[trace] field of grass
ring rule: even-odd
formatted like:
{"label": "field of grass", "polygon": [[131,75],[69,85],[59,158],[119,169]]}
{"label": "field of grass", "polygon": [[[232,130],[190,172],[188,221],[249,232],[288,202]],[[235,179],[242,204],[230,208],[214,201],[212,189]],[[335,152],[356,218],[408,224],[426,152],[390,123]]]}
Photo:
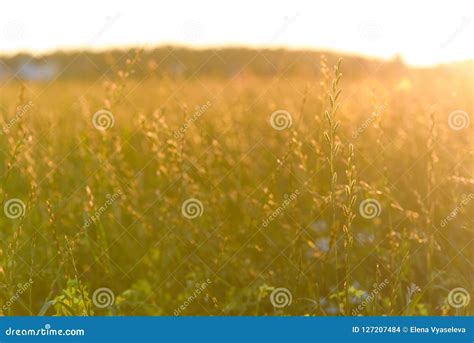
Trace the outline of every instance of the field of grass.
{"label": "field of grass", "polygon": [[[473,112],[473,64],[415,71],[400,64],[345,58],[339,62],[335,56],[299,59],[296,68],[292,58],[275,58],[285,51],[266,53],[248,50],[237,53],[229,72],[215,72],[207,66],[219,60],[219,52],[199,52],[203,63],[182,62],[184,73],[158,73],[162,60],[131,54],[124,59],[105,59],[98,76],[70,76],[48,81],[22,81],[15,77],[0,82],[0,312],[4,315],[364,315],[471,315],[474,187],[472,124],[468,123]],[[256,65],[251,59],[255,54],[262,65]]]}

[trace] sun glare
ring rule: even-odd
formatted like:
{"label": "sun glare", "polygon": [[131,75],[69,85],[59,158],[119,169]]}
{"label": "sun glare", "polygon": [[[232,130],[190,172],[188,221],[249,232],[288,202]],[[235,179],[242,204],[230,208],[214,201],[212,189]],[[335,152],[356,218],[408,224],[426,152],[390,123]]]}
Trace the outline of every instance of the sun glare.
{"label": "sun glare", "polygon": [[472,1],[453,1],[449,8],[438,2],[431,2],[428,7],[424,2],[374,1],[346,1],[342,0],[321,2],[311,1],[244,1],[216,2],[208,0],[198,2],[181,0],[165,2],[119,0],[68,2],[49,0],[39,2],[21,0],[5,2],[0,13],[0,52],[10,54],[20,52],[42,53],[62,49],[99,49],[128,46],[152,47],[165,44],[189,45],[194,47],[225,46],[277,47],[332,50],[384,58],[390,58],[399,53],[408,64],[423,66],[473,58],[474,54],[472,41],[474,25],[472,21],[473,8]]}

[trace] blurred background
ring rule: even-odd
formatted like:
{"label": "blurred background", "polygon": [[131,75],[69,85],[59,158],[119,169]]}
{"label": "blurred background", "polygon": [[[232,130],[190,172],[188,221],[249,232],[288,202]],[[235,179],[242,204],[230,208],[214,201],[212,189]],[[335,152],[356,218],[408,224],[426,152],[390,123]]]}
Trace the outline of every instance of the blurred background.
{"label": "blurred background", "polygon": [[[199,3],[180,0],[163,4],[152,1],[112,1],[69,3],[51,0],[39,3],[22,0],[5,4],[0,14],[0,79],[6,80],[13,75],[32,80],[46,80],[58,76],[72,59],[77,67],[76,73],[82,77],[96,73],[103,67],[104,59],[92,52],[122,48],[154,49],[158,46],[163,47],[154,53],[154,58],[163,58],[166,53],[165,46],[183,46],[202,49],[209,48],[216,50],[226,47],[236,47],[336,51],[341,54],[384,59],[400,59],[411,66],[432,66],[442,63],[466,61],[474,56],[474,47],[471,43],[474,31],[472,1],[453,1],[448,6],[442,2],[433,3],[428,7],[423,2],[373,1],[364,0],[356,3],[342,0],[327,2],[301,1],[263,1],[256,3],[250,1],[219,3],[207,0]],[[167,61],[163,69],[168,70],[172,73],[185,73],[180,63]],[[232,73],[232,58],[237,54],[228,53],[234,56],[223,56],[223,60],[231,64],[223,72]],[[87,50],[88,54],[80,56],[78,60],[68,57],[80,50]],[[65,78],[75,71],[68,68]],[[29,59],[31,54],[42,58]],[[58,51],[63,53],[51,54]]]}
{"label": "blurred background", "polygon": [[0,17],[0,315],[472,315],[474,166],[471,116],[473,112],[473,1],[426,2],[402,1],[168,1],[17,1],[2,3]]}

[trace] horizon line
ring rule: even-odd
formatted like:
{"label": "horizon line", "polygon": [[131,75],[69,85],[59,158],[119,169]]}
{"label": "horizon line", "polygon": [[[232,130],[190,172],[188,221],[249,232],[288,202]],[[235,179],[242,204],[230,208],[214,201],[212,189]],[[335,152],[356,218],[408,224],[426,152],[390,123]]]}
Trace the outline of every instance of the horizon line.
{"label": "horizon line", "polygon": [[157,49],[170,48],[175,48],[200,51],[213,50],[226,50],[237,49],[274,51],[281,50],[300,52],[327,53],[336,55],[339,54],[349,57],[362,58],[368,60],[376,60],[387,63],[396,59],[402,60],[403,65],[412,68],[429,69],[449,65],[453,65],[474,62],[474,57],[470,58],[425,64],[409,63],[399,51],[390,56],[384,56],[370,55],[359,52],[348,50],[326,48],[322,47],[300,46],[241,44],[230,43],[202,45],[185,44],[177,42],[163,42],[163,43],[145,46],[125,44],[124,45],[116,44],[101,47],[71,46],[65,46],[37,51],[25,49],[18,50],[11,52],[0,52],[0,58],[14,58],[20,55],[28,55],[34,58],[42,58],[62,53],[66,54],[89,53],[95,53],[99,54],[119,50],[139,50],[152,51]]}

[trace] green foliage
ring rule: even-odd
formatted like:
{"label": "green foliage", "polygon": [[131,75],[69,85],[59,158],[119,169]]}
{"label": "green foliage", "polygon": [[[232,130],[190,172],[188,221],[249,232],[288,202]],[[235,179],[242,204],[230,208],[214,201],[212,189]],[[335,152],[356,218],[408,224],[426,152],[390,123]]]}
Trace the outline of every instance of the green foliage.
{"label": "green foliage", "polygon": [[74,280],[68,280],[66,289],[62,290],[61,294],[57,296],[53,299],[52,305],[56,315],[61,316],[82,316],[93,315],[92,304],[89,294],[85,286],[82,285],[80,281]]}
{"label": "green foliage", "polygon": [[[51,83],[10,81],[0,85],[0,203],[2,210],[9,199],[20,199],[25,212],[13,219],[0,212],[0,297],[4,303],[13,297],[10,307],[1,310],[4,315],[172,315],[182,307],[181,315],[349,315],[382,279],[389,281],[359,315],[471,315],[471,307],[455,308],[446,303],[451,288],[460,287],[471,293],[469,253],[472,249],[472,205],[463,206],[463,197],[472,194],[472,135],[469,129],[453,130],[448,125],[448,115],[456,108],[472,114],[472,68],[449,66],[424,70],[410,69],[398,64],[347,57],[339,65],[334,54],[318,64],[315,53],[253,50],[197,51],[178,49],[168,57],[169,50],[82,55],[59,79]],[[113,114],[114,125],[102,131],[94,126],[93,117],[101,109]],[[115,299],[109,306],[98,307],[92,302],[95,290],[107,287]],[[291,305],[275,307],[270,300],[272,292],[283,287],[291,293]],[[290,115],[291,125],[279,131],[270,124],[272,114],[281,109]],[[368,198],[380,203],[380,211],[372,219],[361,215],[359,205]],[[183,203],[196,198],[203,209],[195,216],[183,215]],[[53,59],[65,67],[71,56],[58,55]],[[20,294],[17,288],[31,278],[34,284]],[[421,289],[407,298],[407,286],[414,284]],[[92,57],[93,70],[85,65],[86,56]]]}

